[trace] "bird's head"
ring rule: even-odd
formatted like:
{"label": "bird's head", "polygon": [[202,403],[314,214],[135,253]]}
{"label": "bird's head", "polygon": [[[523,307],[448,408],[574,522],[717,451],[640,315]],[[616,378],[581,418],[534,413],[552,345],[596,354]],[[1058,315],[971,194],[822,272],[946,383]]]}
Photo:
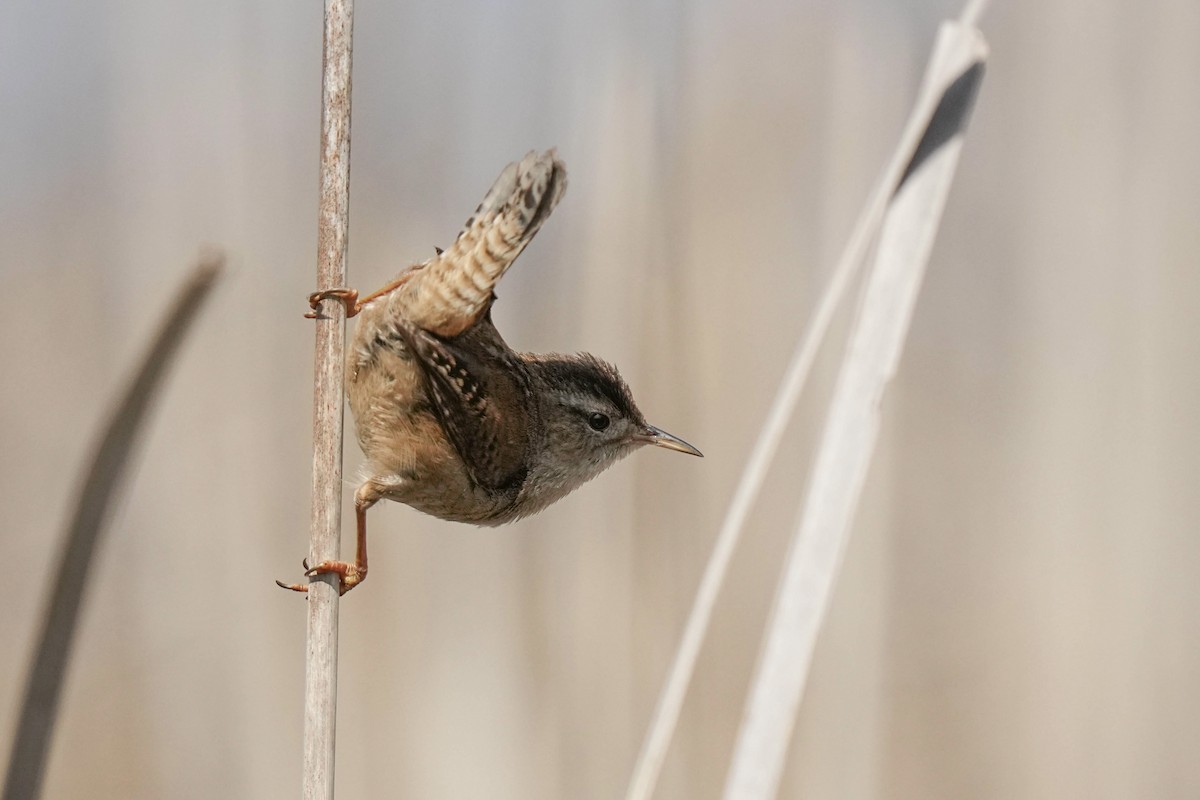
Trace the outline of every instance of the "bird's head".
{"label": "bird's head", "polygon": [[621,458],[642,446],[651,445],[702,457],[702,453],[688,443],[648,423],[634,401],[631,392],[615,367],[589,354],[537,356],[531,363],[543,426],[544,437],[534,468],[543,486],[556,488],[554,500],[594,477]]}

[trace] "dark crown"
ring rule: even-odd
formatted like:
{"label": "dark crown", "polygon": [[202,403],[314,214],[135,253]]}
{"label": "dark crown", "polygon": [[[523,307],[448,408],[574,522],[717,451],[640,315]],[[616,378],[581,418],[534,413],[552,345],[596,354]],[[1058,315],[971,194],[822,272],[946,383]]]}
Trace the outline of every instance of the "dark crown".
{"label": "dark crown", "polygon": [[614,366],[590,354],[582,353],[572,356],[552,354],[540,357],[538,366],[547,384],[551,387],[583,394],[597,395],[606,399],[625,418],[641,422],[642,416],[633,399],[631,391]]}

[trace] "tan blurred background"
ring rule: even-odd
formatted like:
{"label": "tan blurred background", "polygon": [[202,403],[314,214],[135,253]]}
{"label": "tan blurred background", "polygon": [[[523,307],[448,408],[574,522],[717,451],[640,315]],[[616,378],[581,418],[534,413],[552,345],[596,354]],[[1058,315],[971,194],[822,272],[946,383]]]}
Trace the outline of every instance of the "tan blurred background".
{"label": "tan blurred background", "polygon": [[[366,290],[450,240],[501,166],[529,149],[557,145],[572,171],[567,200],[500,289],[497,323],[518,349],[590,350],[620,363],[650,419],[703,448],[706,460],[642,452],[535,519],[493,531],[435,521],[394,503],[373,510],[372,579],[343,602],[337,781],[341,797],[470,798],[612,798],[621,796],[725,506],[791,349],[905,116],[940,18],[959,12],[955,0],[552,2],[358,3],[355,32],[351,277]],[[882,439],[798,723],[782,795],[791,798],[1200,798],[1200,436],[1195,408],[1200,382],[1200,5],[1190,0],[996,1],[982,24],[994,53],[897,381],[889,393]],[[47,798],[291,798],[299,792],[304,603],[272,582],[296,576],[308,545],[312,331],[302,314],[314,281],[320,5],[279,0],[155,3],[13,0],[0,23],[0,269],[6,292],[0,367],[0,550],[9,568],[0,631],[0,731],[10,737],[44,590],[84,457],[115,393],[202,242],[225,247],[233,268],[191,338],[152,419],[142,456],[95,568],[46,785]],[[769,600],[839,352],[829,349],[724,592],[658,797],[718,798]],[[348,481],[360,457],[347,445]]]}

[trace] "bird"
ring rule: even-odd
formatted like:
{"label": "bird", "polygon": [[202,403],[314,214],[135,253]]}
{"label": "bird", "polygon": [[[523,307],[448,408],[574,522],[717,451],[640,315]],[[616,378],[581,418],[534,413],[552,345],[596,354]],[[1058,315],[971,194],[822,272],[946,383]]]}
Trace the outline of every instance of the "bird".
{"label": "bird", "polygon": [[[305,576],[336,574],[341,595],[363,582],[367,574],[366,511],[381,499],[397,501],[444,520],[494,527],[540,512],[635,450],[650,445],[702,457],[702,453],[687,442],[648,423],[616,367],[590,354],[519,354],[506,343],[491,319],[495,285],[535,236],[565,194],[566,168],[554,149],[531,153],[505,167],[452,244],[429,260],[410,267],[381,289],[361,299],[355,289],[339,288],[311,293],[309,317],[315,317],[324,301],[342,302],[348,317],[358,317],[346,364],[347,397],[365,460],[364,479],[355,494],[357,544],[354,562],[331,560],[305,567]],[[307,585],[276,582],[283,588],[307,592]]]}

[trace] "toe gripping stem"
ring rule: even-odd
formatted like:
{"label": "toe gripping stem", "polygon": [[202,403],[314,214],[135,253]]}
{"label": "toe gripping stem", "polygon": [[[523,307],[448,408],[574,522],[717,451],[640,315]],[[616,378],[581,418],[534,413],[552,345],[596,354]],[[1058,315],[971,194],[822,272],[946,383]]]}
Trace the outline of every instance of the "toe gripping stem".
{"label": "toe gripping stem", "polygon": [[305,314],[306,318],[315,319],[320,316],[319,307],[321,302],[325,300],[336,300],[342,303],[345,309],[347,318],[357,315],[361,309],[363,304],[359,302],[359,296],[357,290],[350,288],[335,288],[311,293],[308,298],[308,302],[312,310]]}
{"label": "toe gripping stem", "polygon": [[[339,595],[343,595],[365,580],[368,570],[368,563],[366,543],[366,511],[378,498],[365,498],[361,490],[356,498],[357,543],[354,563],[336,560],[326,560],[310,567],[306,558],[303,562],[304,575],[310,579],[324,574],[333,574],[338,576]],[[276,584],[282,588],[298,592],[308,592],[311,581],[307,584],[288,584],[276,579]]]}

